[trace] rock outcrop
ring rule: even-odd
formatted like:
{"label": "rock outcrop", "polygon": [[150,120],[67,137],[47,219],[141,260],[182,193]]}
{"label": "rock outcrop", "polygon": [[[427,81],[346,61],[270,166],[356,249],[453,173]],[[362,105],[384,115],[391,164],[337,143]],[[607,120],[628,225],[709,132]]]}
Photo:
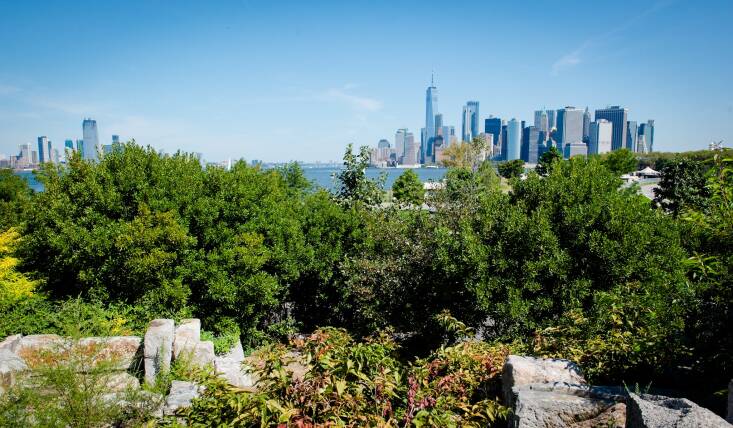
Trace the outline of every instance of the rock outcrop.
{"label": "rock outcrop", "polygon": [[156,319],[151,321],[144,337],[144,361],[145,381],[149,383],[154,383],[159,372],[169,370],[172,357],[174,334],[174,321],[171,319]]}
{"label": "rock outcrop", "polygon": [[586,381],[577,365],[569,360],[557,359],[546,359],[514,355],[507,356],[502,373],[503,390],[505,402],[508,406],[512,406],[514,401],[513,389],[523,385],[549,383],[564,382],[569,384],[584,385]]}
{"label": "rock outcrop", "polygon": [[180,381],[173,381],[171,385],[170,392],[166,399],[163,411],[164,415],[174,415],[177,410],[183,407],[187,407],[191,406],[193,399],[199,397],[204,388],[192,382]]}
{"label": "rock outcrop", "polygon": [[20,374],[28,369],[28,367],[24,360],[8,349],[0,349],[0,394],[3,393],[16,382],[17,378]]}
{"label": "rock outcrop", "polygon": [[719,428],[730,428],[729,424],[723,419],[709,410],[699,406],[691,401],[683,398],[671,398],[657,395],[643,394],[637,395],[631,392],[627,401],[627,428],[691,428],[696,427]]}

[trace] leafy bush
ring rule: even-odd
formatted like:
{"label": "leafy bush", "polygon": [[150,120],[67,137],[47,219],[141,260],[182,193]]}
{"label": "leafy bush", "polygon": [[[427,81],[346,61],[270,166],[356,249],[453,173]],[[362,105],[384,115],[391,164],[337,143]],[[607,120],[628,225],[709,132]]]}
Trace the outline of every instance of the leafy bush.
{"label": "leafy bush", "polygon": [[16,174],[10,169],[0,169],[0,230],[4,230],[14,226],[18,226],[23,222],[26,213],[29,208],[33,193],[25,179]]}
{"label": "leafy bush", "polygon": [[506,418],[507,409],[487,395],[491,390],[489,386],[500,370],[505,356],[502,350],[479,342],[466,342],[452,347],[442,348],[429,358],[405,367],[396,357],[397,346],[385,333],[356,343],[345,331],[336,329],[321,329],[304,339],[294,340],[292,351],[281,345],[270,345],[257,352],[260,361],[254,372],[258,379],[258,392],[250,392],[231,387],[216,379],[207,380],[204,394],[180,414],[190,426],[272,426],[276,425],[309,426],[320,424],[343,426],[485,426]]}
{"label": "leafy bush", "polygon": [[392,187],[393,195],[398,202],[417,205],[421,204],[424,199],[424,188],[416,173],[410,169],[406,169],[395,181]]}
{"label": "leafy bush", "polygon": [[500,175],[505,178],[516,178],[520,176],[524,171],[524,162],[520,158],[515,160],[508,161],[499,164],[498,169]]}

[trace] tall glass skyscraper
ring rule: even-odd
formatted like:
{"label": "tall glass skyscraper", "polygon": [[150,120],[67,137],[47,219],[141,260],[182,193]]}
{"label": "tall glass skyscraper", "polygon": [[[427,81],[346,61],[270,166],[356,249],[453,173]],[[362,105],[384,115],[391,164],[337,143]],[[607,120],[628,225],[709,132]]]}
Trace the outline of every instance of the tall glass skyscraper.
{"label": "tall glass skyscraper", "polygon": [[612,123],[613,129],[612,150],[617,150],[626,147],[628,109],[622,108],[619,106],[613,106],[605,109],[600,109],[595,111],[595,120],[605,119]]}
{"label": "tall glass skyscraper", "polygon": [[38,159],[39,163],[42,163],[51,161],[51,146],[46,136],[42,136],[37,138],[38,148]]}
{"label": "tall glass skyscraper", "polygon": [[534,112],[534,126],[540,131],[546,134],[549,132],[548,121],[548,113],[544,110],[539,110]]}
{"label": "tall glass skyscraper", "polygon": [[438,93],[437,89],[434,85],[434,81],[431,77],[431,84],[426,91],[426,115],[425,126],[421,141],[421,163],[427,163],[431,161],[430,157],[431,155],[430,149],[436,134],[435,119],[435,115],[437,111]]}
{"label": "tall glass skyscraper", "polygon": [[479,101],[468,101],[466,105],[463,107],[462,122],[462,140],[469,142],[473,140],[473,138],[477,137],[479,133]]}
{"label": "tall glass skyscraper", "polygon": [[507,150],[504,159],[508,161],[520,159],[521,153],[521,139],[522,131],[520,122],[513,118],[507,123],[507,145],[506,143]]}
{"label": "tall glass skyscraper", "polygon": [[638,127],[636,121],[627,121],[627,125],[626,148],[633,152],[638,152],[637,143]]}
{"label": "tall glass skyscraper", "polygon": [[562,152],[567,144],[582,143],[583,137],[583,111],[571,106],[569,106],[562,109],[558,110],[557,125],[557,140]]}
{"label": "tall glass skyscraper", "polygon": [[552,129],[556,129],[557,125],[557,114],[556,110],[549,110],[547,111],[548,121],[548,136],[550,131],[552,131]]}
{"label": "tall glass skyscraper", "polygon": [[500,118],[490,117],[485,119],[485,123],[484,132],[492,135],[492,141],[494,145],[501,147],[502,143],[501,138],[502,120]]}
{"label": "tall glass skyscraper", "polygon": [[587,144],[589,143],[591,116],[588,107],[586,107],[586,108],[583,115],[583,129],[582,142],[586,143]]}
{"label": "tall glass skyscraper", "polygon": [[84,119],[83,124],[83,149],[82,154],[84,159],[96,161],[98,160],[98,149],[99,143],[97,125],[96,121],[92,119]]}

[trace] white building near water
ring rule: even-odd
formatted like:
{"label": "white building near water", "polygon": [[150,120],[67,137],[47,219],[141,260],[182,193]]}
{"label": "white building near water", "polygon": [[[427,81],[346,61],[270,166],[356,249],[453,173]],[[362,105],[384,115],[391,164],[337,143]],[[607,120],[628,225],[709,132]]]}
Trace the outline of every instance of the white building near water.
{"label": "white building near water", "polygon": [[99,142],[97,124],[95,120],[91,119],[84,119],[83,124],[83,148],[82,157],[87,160],[98,161]]}

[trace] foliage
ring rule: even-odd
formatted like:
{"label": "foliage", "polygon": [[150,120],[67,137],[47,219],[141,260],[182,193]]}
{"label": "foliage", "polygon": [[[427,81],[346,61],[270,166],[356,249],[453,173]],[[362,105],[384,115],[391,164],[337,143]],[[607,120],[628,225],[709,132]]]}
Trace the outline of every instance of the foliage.
{"label": "foliage", "polygon": [[555,162],[564,160],[562,154],[555,146],[551,146],[550,148],[541,155],[538,161],[536,168],[536,172],[541,175],[547,175],[551,170],[551,165]]}
{"label": "foliage", "polygon": [[[34,198],[19,251],[25,267],[46,280],[43,290],[56,300],[80,295],[85,299],[132,305],[141,309],[147,318],[158,316],[180,318],[196,314],[210,330],[219,333],[234,322],[247,339],[260,340],[270,314],[275,312],[284,293],[284,284],[298,276],[298,256],[302,239],[297,216],[298,204],[291,203],[294,193],[278,171],[263,171],[239,161],[228,171],[218,168],[203,169],[194,156],[183,154],[164,156],[131,143],[95,163],[82,160],[78,155],[71,158],[65,169],[48,164],[39,176],[46,189]],[[301,181],[294,178],[289,182],[297,187]],[[297,175],[293,166],[286,175]]]}
{"label": "foliage", "polygon": [[682,159],[687,159],[700,162],[708,166],[712,166],[716,155],[722,158],[729,158],[733,157],[733,149],[729,148],[725,148],[720,151],[715,151],[707,149],[701,150],[681,152],[652,152],[644,154],[637,154],[639,161],[639,169],[649,166],[658,171],[661,171],[669,163]]}
{"label": "foliage", "polygon": [[602,162],[610,171],[619,176],[636,170],[638,166],[638,161],[634,153],[628,149],[624,148],[615,150],[605,154],[601,155]]}
{"label": "foliage", "polygon": [[504,350],[478,342],[468,342],[439,350],[431,357],[406,366],[394,357],[398,346],[384,333],[357,343],[343,330],[328,328],[319,330],[306,338],[294,341],[293,352],[281,345],[271,345],[258,351],[259,363],[254,370],[258,379],[257,392],[249,392],[230,387],[217,380],[210,380],[202,397],[193,401],[192,407],[180,413],[189,426],[230,426],[234,427],[271,426],[381,426],[386,427],[409,426],[485,426],[505,418],[508,410],[489,397],[491,382],[495,380],[505,357]]}
{"label": "foliage", "polygon": [[683,158],[666,163],[665,167],[660,171],[661,175],[658,187],[654,189],[654,202],[676,217],[684,209],[704,208],[709,196],[707,188],[707,179],[706,175],[708,168],[699,161]]}
{"label": "foliage", "polygon": [[501,176],[508,179],[513,178],[518,178],[524,171],[524,162],[520,159],[509,161],[498,164],[498,171]]}
{"label": "foliage", "polygon": [[39,282],[30,280],[26,275],[17,271],[19,260],[12,255],[20,236],[16,229],[12,228],[0,233],[0,310],[16,303],[20,300],[31,297]]}
{"label": "foliage", "polygon": [[392,187],[393,195],[398,202],[416,205],[420,205],[424,199],[424,190],[423,185],[414,171],[410,169],[406,169],[395,181]]}
{"label": "foliage", "polygon": [[0,230],[4,230],[21,224],[28,209],[32,195],[32,191],[29,187],[25,179],[16,174],[10,169],[0,169]]}
{"label": "foliage", "polygon": [[337,175],[337,180],[339,184],[338,197],[341,201],[347,204],[353,204],[362,203],[368,205],[374,205],[382,202],[383,190],[384,176],[377,180],[371,180],[366,175],[366,169],[369,164],[369,148],[365,146],[361,147],[359,153],[355,155],[351,144],[349,144],[344,155],[344,167]]}
{"label": "foliage", "polygon": [[472,142],[463,142],[451,144],[442,151],[443,156],[442,165],[448,168],[467,169],[474,170],[479,167],[484,160],[483,154],[486,149],[484,140],[475,137]]}

